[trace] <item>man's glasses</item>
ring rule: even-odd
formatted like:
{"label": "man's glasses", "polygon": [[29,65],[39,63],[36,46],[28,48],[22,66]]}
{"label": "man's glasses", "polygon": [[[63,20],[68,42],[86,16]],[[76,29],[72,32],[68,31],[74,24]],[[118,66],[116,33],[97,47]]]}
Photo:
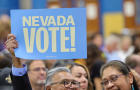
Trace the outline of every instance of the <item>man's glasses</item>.
{"label": "man's glasses", "polygon": [[65,88],[71,88],[69,87],[79,88],[80,86],[80,82],[73,80],[63,79],[65,80],[63,80],[59,82],[50,83],[52,84],[50,85],[59,84],[63,84]]}
{"label": "man's glasses", "polygon": [[114,75],[110,76],[110,80],[104,80],[100,83],[104,86],[107,86],[110,82],[113,83],[117,81],[119,77],[123,75],[124,74],[119,74],[121,75]]}

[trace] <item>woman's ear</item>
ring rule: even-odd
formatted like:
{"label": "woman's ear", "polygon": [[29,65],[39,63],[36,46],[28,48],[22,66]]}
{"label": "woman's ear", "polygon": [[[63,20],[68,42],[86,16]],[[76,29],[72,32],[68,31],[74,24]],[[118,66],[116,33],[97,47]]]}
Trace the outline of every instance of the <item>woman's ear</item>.
{"label": "woman's ear", "polygon": [[128,79],[129,77],[129,81],[132,85],[134,76],[132,73],[132,72],[129,72]]}
{"label": "woman's ear", "polygon": [[46,86],[46,90],[51,90],[51,86]]}

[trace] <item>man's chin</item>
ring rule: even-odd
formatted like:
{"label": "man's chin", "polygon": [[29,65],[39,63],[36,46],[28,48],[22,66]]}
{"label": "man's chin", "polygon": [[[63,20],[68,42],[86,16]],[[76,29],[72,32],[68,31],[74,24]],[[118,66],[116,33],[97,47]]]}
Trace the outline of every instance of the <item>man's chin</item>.
{"label": "man's chin", "polygon": [[46,80],[39,80],[38,79],[37,84],[44,85],[46,82]]}
{"label": "man's chin", "polygon": [[118,88],[116,89],[108,89],[111,90],[122,90]]}

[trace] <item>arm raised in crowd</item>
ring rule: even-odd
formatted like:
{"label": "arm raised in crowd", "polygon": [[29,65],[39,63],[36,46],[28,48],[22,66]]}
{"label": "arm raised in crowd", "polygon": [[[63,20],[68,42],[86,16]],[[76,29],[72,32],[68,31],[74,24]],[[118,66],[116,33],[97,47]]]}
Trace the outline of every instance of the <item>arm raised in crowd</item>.
{"label": "arm raised in crowd", "polygon": [[6,43],[6,47],[12,55],[12,58],[13,66],[17,68],[22,68],[23,67],[21,62],[19,58],[16,58],[14,53],[14,49],[18,47],[18,44],[16,40],[15,41],[16,37],[12,34],[8,34],[7,40]]}
{"label": "arm raised in crowd", "polygon": [[12,69],[11,77],[14,90],[32,90],[29,80],[27,73],[27,69],[26,65],[23,65],[20,59],[20,58],[15,57],[14,50],[14,49],[18,47],[18,42],[17,44],[16,38],[13,34],[9,34],[6,42],[6,47],[12,55],[12,60],[13,64]]}

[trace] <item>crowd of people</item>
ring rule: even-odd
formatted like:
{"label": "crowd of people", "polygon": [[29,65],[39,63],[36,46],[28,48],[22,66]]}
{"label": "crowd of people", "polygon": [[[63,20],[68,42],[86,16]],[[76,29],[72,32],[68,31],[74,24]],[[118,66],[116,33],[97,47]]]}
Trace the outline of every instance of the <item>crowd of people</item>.
{"label": "crowd of people", "polygon": [[19,58],[16,57],[14,53],[14,49],[19,47],[18,46],[18,42],[16,41],[16,37],[12,34],[10,34],[10,22],[8,16],[4,16],[0,17],[0,90],[140,90],[140,34],[138,33],[131,33],[133,32],[126,34],[125,33],[119,34],[113,33],[109,36],[107,38],[103,38],[102,34],[98,33],[95,33],[89,37],[89,40],[87,46],[87,59],[82,59],[60,60],[27,60]]}

